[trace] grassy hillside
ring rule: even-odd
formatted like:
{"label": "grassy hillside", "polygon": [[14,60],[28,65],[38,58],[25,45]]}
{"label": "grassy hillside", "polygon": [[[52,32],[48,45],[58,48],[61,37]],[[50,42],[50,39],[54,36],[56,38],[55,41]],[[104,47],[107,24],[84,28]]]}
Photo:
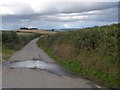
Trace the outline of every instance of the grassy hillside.
{"label": "grassy hillside", "polygon": [[13,31],[2,31],[2,48],[3,60],[7,60],[10,56],[12,54],[16,51],[20,49],[33,39],[39,36],[40,34],[29,33],[25,33],[21,34],[23,33],[20,34]]}
{"label": "grassy hillside", "polygon": [[84,76],[91,80],[92,80],[106,86],[111,87],[118,87],[119,78],[118,75],[118,51],[118,37],[118,24],[112,24],[114,25],[107,26],[88,28],[83,29],[74,31],[62,32],[60,32],[54,35],[45,36],[40,38],[38,42],[38,46],[40,47],[46,52],[54,59],[59,63],[73,72]]}

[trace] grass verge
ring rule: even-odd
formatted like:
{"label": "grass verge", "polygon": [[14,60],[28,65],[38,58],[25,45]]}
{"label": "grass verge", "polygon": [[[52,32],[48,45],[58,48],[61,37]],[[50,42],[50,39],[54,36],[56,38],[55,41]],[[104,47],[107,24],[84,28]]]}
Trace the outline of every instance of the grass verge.
{"label": "grass verge", "polygon": [[112,24],[114,25],[110,25],[98,27],[87,28],[79,30],[64,32],[60,32],[56,34],[52,35],[47,35],[43,37],[40,37],[39,41],[38,39],[38,46],[42,48],[45,52],[47,52],[49,56],[68,69],[73,72],[78,74],[86,76],[88,78],[105,86],[110,87],[116,88],[119,87],[120,80],[118,72],[118,54],[119,52],[118,47],[119,43],[118,40],[120,39],[118,31],[118,24]]}
{"label": "grass verge", "polygon": [[15,52],[19,50],[23,47],[33,39],[38,37],[39,35],[40,37],[40,34],[32,33],[22,33],[20,34],[16,32],[12,31],[2,31],[2,56],[3,62],[6,61],[8,61],[11,55]]}
{"label": "grass verge", "polygon": [[100,70],[97,70],[96,67],[92,66],[90,67],[92,68],[87,68],[83,67],[80,63],[72,60],[66,60],[54,54],[56,53],[52,52],[52,50],[48,48],[40,47],[41,48],[53,59],[56,61],[62,66],[67,69],[73,74],[80,76],[82,76],[82,77],[93,81],[101,85],[102,86],[112,88],[112,86],[117,87],[118,87],[118,77],[116,77],[108,73],[104,72]]}

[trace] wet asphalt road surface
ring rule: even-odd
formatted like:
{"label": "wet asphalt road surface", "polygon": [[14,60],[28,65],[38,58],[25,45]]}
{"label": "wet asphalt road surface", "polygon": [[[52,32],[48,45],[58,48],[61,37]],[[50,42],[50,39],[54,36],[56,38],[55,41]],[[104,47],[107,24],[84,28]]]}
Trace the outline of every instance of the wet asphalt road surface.
{"label": "wet asphalt road surface", "polygon": [[36,38],[29,43],[19,51],[13,54],[9,61],[11,62],[9,62],[3,63],[2,72],[2,85],[3,87],[12,88],[100,88],[96,84],[88,80],[81,77],[74,76],[69,73],[68,72],[68,71],[64,69],[60,66],[52,59],[43,51],[36,45],[38,38]]}

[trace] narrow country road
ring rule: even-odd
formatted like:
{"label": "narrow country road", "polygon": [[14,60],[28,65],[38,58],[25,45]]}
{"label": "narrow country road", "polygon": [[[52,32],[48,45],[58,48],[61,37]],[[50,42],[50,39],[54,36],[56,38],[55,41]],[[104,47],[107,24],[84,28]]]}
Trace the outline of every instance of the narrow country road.
{"label": "narrow country road", "polygon": [[[48,67],[48,70],[44,68],[45,69],[28,68],[26,68],[23,64],[21,65],[17,63],[18,64],[16,65],[23,66],[23,68],[15,68],[3,67],[2,81],[2,85],[3,87],[12,88],[94,88],[98,87],[92,82],[88,80],[84,79],[80,77],[74,76],[68,74],[64,74],[58,75],[54,73],[53,74],[54,70],[51,74]],[[26,60],[44,60],[44,62],[47,62],[46,66],[50,64],[51,66],[49,67],[52,67],[52,65],[55,65],[55,67],[58,68],[56,65],[57,65],[55,61],[51,59],[48,55],[39,48],[37,47],[36,43],[38,39],[38,38],[33,40],[19,51],[13,54],[13,55],[10,59],[10,61],[15,62],[13,61],[21,62]],[[55,69],[53,66],[53,69],[57,70],[61,70],[63,69]],[[43,67],[42,65],[46,63],[41,62],[44,63],[38,68]],[[27,63],[29,61],[25,62]],[[12,64],[13,65],[16,63]],[[56,70],[55,72],[57,72]],[[40,65],[40,62],[39,63]]]}
{"label": "narrow country road", "polygon": [[37,47],[36,43],[38,39],[39,38],[32,40],[29,44],[24,47],[19,51],[13,54],[13,55],[10,59],[10,61],[23,60],[28,60],[37,59],[41,58],[47,61],[48,62],[55,62],[53,60],[49,58],[49,56],[40,49],[38,48],[40,47]]}

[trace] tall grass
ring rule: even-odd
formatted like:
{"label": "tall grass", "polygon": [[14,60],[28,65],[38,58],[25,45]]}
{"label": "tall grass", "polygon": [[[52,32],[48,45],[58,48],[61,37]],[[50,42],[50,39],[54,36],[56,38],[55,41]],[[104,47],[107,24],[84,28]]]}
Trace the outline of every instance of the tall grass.
{"label": "tall grass", "polygon": [[87,28],[79,30],[67,32],[61,32],[54,35],[45,36],[40,38],[38,42],[38,46],[44,49],[48,54],[62,65],[67,68],[73,72],[83,75],[84,75],[88,78],[106,86],[111,87],[118,87],[119,80],[118,73],[118,50],[118,38],[119,40],[118,33],[118,24],[113,24],[113,25],[97,27],[98,26],[91,28]]}
{"label": "tall grass", "polygon": [[16,32],[12,31],[2,31],[2,49],[3,59],[8,59],[11,54],[20,49],[33,39],[39,36],[41,35],[39,34],[32,33],[28,34],[23,34],[25,33],[21,34],[17,34]]}
{"label": "tall grass", "polygon": [[0,31],[0,54],[2,54],[2,31]]}

